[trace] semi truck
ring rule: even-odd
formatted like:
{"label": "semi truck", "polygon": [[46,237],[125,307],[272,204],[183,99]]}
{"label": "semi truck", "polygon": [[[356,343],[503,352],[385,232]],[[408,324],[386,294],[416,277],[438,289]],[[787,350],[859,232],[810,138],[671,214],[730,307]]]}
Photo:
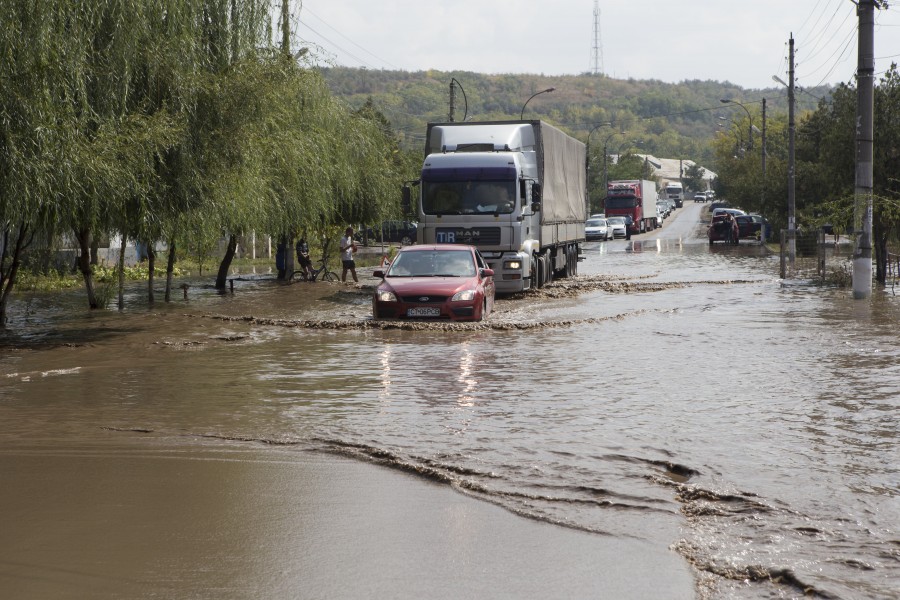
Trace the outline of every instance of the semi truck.
{"label": "semi truck", "polygon": [[655,182],[648,180],[624,180],[608,182],[607,196],[605,203],[605,212],[607,216],[622,216],[631,218],[630,233],[634,234],[641,233],[655,229],[657,224],[657,206],[658,196]]}
{"label": "semi truck", "polygon": [[676,208],[680,208],[683,206],[684,196],[684,189],[682,183],[678,182],[668,182],[664,189],[665,199],[673,200]]}
{"label": "semi truck", "polygon": [[495,290],[499,293],[508,294],[541,287],[558,277],[576,275],[587,215],[585,161],[585,144],[539,119],[513,121],[459,122],[429,123],[427,127],[424,162],[419,179],[403,186],[403,206],[406,211],[418,215],[417,242],[421,244],[447,243],[468,244],[476,246],[494,273]]}

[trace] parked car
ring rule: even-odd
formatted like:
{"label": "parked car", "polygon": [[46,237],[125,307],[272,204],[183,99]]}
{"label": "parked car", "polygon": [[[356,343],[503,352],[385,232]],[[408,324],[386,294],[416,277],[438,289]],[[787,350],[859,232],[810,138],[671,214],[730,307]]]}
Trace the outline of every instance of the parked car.
{"label": "parked car", "polygon": [[591,214],[589,218],[606,218],[606,217],[605,213],[599,213],[595,214]]}
{"label": "parked car", "polygon": [[624,238],[627,239],[630,235],[627,228],[626,221],[626,217],[610,217],[606,219],[608,224],[612,229],[614,239]]}
{"label": "parked car", "polygon": [[660,203],[657,204],[657,208],[656,227],[662,227],[666,214],[666,210],[664,205]]}
{"label": "parked car", "polygon": [[747,214],[743,210],[732,208],[726,208],[717,208],[712,211],[711,218],[711,224],[719,221],[723,219],[725,214],[728,213],[732,214],[734,216],[743,215]]}
{"label": "parked car", "polygon": [[613,238],[612,233],[605,218],[591,218],[586,221],[585,228],[585,237],[587,241],[596,240],[608,240]]}
{"label": "parked car", "polygon": [[694,202],[702,202],[704,203],[708,201],[708,198],[706,194],[702,192],[701,192],[694,194]]}
{"label": "parked car", "polygon": [[355,238],[359,241],[397,243],[404,246],[414,244],[416,240],[417,232],[417,223],[406,221],[389,220],[381,222],[380,226],[368,227],[364,230],[360,230],[355,234]]}
{"label": "parked car", "polygon": [[[743,239],[748,239],[759,240],[760,232],[765,229],[768,233],[768,228],[766,219],[760,215],[756,214],[738,214],[733,216],[738,226],[738,240]],[[724,213],[722,213],[721,218],[716,218],[711,224],[707,232],[710,245],[711,244],[718,241],[726,241],[727,237],[726,224],[724,220]]]}
{"label": "parked car", "polygon": [[495,294],[494,274],[475,247],[466,245],[444,244],[440,245],[407,246],[400,249],[386,270],[375,270],[374,275],[382,279],[373,296],[373,317],[378,318],[425,318],[480,321],[488,316],[493,310]]}

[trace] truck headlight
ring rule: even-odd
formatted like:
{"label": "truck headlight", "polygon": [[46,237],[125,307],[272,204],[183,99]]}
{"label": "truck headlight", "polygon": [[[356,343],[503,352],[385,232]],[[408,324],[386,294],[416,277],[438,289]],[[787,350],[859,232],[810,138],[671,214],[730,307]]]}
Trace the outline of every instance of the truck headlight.
{"label": "truck headlight", "polygon": [[380,290],[376,292],[376,299],[380,302],[397,302],[397,297],[393,292],[385,290]]}
{"label": "truck headlight", "polygon": [[458,292],[451,297],[451,301],[472,301],[475,296],[475,289],[469,289]]}
{"label": "truck headlight", "polygon": [[511,270],[520,270],[522,266],[520,260],[508,260],[504,262],[504,269]]}

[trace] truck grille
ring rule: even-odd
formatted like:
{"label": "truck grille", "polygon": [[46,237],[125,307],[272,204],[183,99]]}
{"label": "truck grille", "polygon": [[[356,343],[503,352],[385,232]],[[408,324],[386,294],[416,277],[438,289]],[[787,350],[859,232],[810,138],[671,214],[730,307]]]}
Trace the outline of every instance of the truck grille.
{"label": "truck grille", "polygon": [[465,244],[479,246],[492,246],[499,245],[501,241],[501,229],[497,227],[467,228],[461,227],[455,228],[437,228],[435,240],[438,243]]}

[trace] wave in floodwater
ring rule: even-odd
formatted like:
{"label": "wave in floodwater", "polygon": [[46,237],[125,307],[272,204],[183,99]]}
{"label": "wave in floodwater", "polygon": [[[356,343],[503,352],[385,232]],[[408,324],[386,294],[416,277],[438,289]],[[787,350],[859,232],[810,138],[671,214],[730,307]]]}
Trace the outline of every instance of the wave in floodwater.
{"label": "wave in floodwater", "polygon": [[64,442],[102,448],[109,438],[179,450],[207,444],[261,447],[270,453],[331,452],[408,473],[531,518],[600,535],[643,540],[673,548],[697,570],[699,597],[748,599],[764,597],[891,598],[900,587],[900,520],[896,417],[900,395],[900,306],[888,295],[858,304],[843,289],[777,279],[778,261],[758,246],[723,247],[689,239],[586,244],[579,277],[559,280],[541,290],[498,300],[496,313],[483,324],[372,320],[369,280],[362,285],[280,285],[271,281],[237,281],[234,295],[192,290],[191,300],[149,310],[33,321],[4,339],[0,367],[0,440],[5,448]]}

